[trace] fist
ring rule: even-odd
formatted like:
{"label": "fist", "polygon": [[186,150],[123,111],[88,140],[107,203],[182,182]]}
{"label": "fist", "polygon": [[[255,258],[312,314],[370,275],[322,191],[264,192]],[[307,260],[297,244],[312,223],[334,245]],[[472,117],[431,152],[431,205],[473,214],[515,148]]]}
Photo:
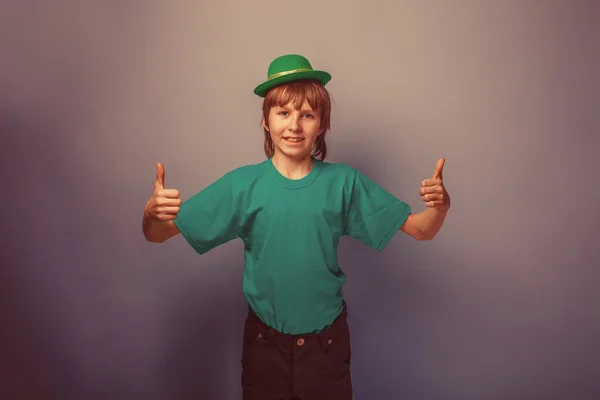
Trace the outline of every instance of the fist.
{"label": "fist", "polygon": [[154,188],[153,193],[146,205],[144,211],[147,218],[158,221],[168,221],[173,220],[176,218],[181,206],[182,202],[179,191],[175,189],[165,189],[165,172],[164,167],[160,162],[157,165],[156,179],[154,183]]}
{"label": "fist", "polygon": [[433,177],[423,181],[419,193],[422,199],[425,203],[427,207],[435,208],[441,211],[446,212],[450,207],[450,198],[443,184],[443,168],[446,160],[442,157],[438,162],[434,171]]}

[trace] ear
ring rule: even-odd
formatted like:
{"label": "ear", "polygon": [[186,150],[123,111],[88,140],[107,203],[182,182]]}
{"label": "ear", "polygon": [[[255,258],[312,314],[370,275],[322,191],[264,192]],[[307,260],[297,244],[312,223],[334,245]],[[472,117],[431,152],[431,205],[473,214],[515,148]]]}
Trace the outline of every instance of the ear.
{"label": "ear", "polygon": [[264,116],[261,119],[261,124],[265,130],[270,131],[269,127],[266,124]]}

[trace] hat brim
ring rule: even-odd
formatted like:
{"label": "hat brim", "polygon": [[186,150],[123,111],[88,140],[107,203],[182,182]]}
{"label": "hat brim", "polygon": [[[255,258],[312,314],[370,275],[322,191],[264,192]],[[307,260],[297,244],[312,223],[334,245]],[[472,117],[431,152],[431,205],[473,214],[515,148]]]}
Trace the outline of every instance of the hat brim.
{"label": "hat brim", "polygon": [[265,97],[269,90],[274,87],[281,84],[299,80],[318,80],[324,87],[331,79],[331,75],[324,71],[314,70],[306,71],[298,72],[281,76],[264,82],[256,87],[254,91],[255,94],[261,97]]}

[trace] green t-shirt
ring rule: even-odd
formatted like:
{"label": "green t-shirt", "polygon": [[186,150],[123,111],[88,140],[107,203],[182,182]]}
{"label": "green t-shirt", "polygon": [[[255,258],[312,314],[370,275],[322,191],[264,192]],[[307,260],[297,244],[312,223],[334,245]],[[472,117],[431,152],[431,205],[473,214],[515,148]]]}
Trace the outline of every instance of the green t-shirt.
{"label": "green t-shirt", "polygon": [[199,254],[204,254],[217,246],[239,237],[243,240],[245,265],[242,281],[243,292],[252,309],[268,325],[283,333],[298,334],[317,332],[330,325],[341,312],[343,296],[342,287],[347,278],[338,264],[337,250],[340,237],[346,234],[381,252],[410,214],[410,207],[353,168],[343,164],[327,163],[316,159],[310,173],[302,179],[292,180],[280,175],[270,159],[260,163],[242,167],[229,172],[182,204],[178,217],[174,221],[184,237]]}

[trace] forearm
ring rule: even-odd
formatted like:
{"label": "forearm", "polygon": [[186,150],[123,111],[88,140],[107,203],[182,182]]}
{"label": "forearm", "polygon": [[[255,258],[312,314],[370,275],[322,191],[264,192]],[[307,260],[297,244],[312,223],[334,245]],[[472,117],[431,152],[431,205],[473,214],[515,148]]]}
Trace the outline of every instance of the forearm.
{"label": "forearm", "polygon": [[416,227],[420,233],[420,240],[432,240],[440,230],[445,220],[448,210],[442,210],[435,208],[428,208],[424,211],[414,215],[414,222]]}
{"label": "forearm", "polygon": [[172,220],[170,221],[160,221],[154,220],[144,216],[142,223],[142,227],[145,238],[150,242],[160,243],[164,242],[171,237],[179,233],[179,230]]}

